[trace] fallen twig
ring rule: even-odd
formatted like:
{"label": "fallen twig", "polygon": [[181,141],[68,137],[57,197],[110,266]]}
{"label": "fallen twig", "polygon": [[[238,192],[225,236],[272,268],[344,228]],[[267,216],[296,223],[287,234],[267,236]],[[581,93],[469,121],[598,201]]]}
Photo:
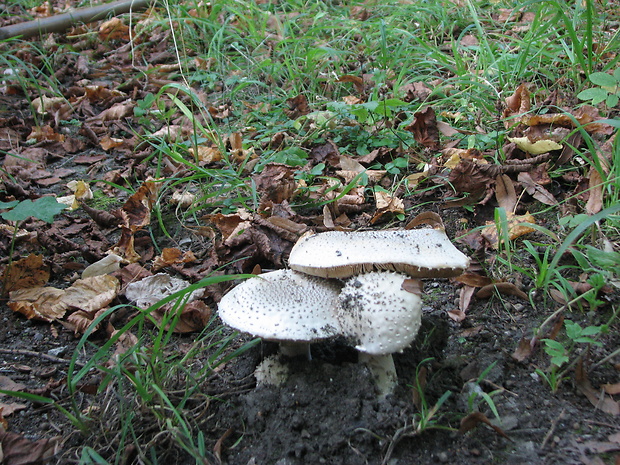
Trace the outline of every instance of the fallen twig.
{"label": "fallen twig", "polygon": [[[72,360],[69,360],[44,353],[23,349],[10,349],[0,348],[0,353],[4,354],[13,355],[20,355],[38,357],[56,363],[70,364]],[[85,365],[79,362],[75,361],[74,364],[77,367],[81,368],[85,366]]]}
{"label": "fallen twig", "polygon": [[0,41],[14,37],[27,38],[41,34],[64,31],[77,23],[87,23],[107,18],[110,15],[114,16],[132,11],[144,10],[148,7],[150,0],[122,0],[99,6],[79,9],[65,13],[49,17],[12,25],[0,28]]}

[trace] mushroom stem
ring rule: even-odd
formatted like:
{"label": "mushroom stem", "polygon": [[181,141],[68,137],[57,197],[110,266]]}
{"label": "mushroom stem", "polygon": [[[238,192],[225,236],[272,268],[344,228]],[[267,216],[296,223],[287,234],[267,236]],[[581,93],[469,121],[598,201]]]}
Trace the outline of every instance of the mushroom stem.
{"label": "mushroom stem", "polygon": [[397,375],[392,355],[391,354],[377,355],[373,355],[363,352],[359,352],[359,362],[365,364],[370,370],[376,385],[379,391],[379,396],[384,397],[392,393],[397,384]]}
{"label": "mushroom stem", "polygon": [[311,360],[310,344],[306,342],[297,342],[283,341],[280,345],[280,353],[285,356],[290,358],[300,356],[305,356],[309,360]]}

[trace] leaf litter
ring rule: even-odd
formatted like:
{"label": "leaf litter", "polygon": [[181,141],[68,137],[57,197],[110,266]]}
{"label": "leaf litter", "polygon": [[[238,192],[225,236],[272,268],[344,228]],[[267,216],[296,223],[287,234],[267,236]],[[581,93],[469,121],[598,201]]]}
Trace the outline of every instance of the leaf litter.
{"label": "leaf litter", "polygon": [[[594,434],[589,418],[617,426],[616,372],[595,390],[581,361],[574,370],[574,390],[564,392],[575,424],[543,423],[567,403],[549,394],[542,384],[531,385],[535,366],[544,362],[540,335],[529,337],[540,317],[529,304],[534,285],[514,271],[498,278],[489,273],[503,252],[504,241],[538,240],[540,227],[550,227],[550,221],[527,211],[532,207],[564,205],[574,214],[581,211],[573,199],[578,196],[588,216],[602,211],[605,194],[601,172],[571,170],[584,139],[567,135],[578,127],[610,144],[613,130],[594,107],[564,108],[532,102],[535,85],[523,82],[503,103],[501,124],[509,131],[499,158],[493,149],[457,148],[463,137],[478,133],[460,128],[457,120],[433,107],[437,82],[414,82],[399,89],[404,102],[423,102],[406,123],[398,113],[386,116],[373,127],[402,128],[417,146],[377,147],[357,155],[335,140],[338,133],[356,127],[349,120],[337,118],[301,93],[285,100],[283,114],[307,134],[327,130],[325,139],[300,138],[290,125],[263,139],[251,127],[229,131],[220,140],[207,140],[186,149],[190,159],[203,169],[219,168],[226,162],[250,175],[239,189],[253,190],[253,208],[195,208],[202,192],[194,188],[189,201],[174,200],[201,220],[198,226],[190,221],[174,240],[153,236],[170,180],[185,175],[186,163],[162,153],[163,171],[155,173],[142,162],[157,153],[156,144],[184,141],[196,128],[183,116],[166,125],[160,120],[138,121],[140,112],[153,115],[162,110],[143,103],[172,81],[179,67],[161,47],[168,33],[156,28],[148,47],[135,52],[149,55],[148,66],[130,64],[128,47],[109,48],[114,65],[98,64],[84,57],[68,59],[56,75],[63,83],[60,96],[31,98],[36,118],[24,112],[0,120],[3,161],[1,202],[24,201],[21,209],[4,209],[0,248],[17,259],[3,262],[3,292],[11,297],[6,306],[27,318],[51,323],[49,332],[8,312],[11,330],[1,336],[2,345],[10,345],[22,326],[37,337],[25,347],[75,346],[72,334],[99,333],[100,341],[114,337],[128,312],[100,320],[110,306],[134,301],[142,310],[211,273],[250,273],[286,267],[288,252],[304,232],[401,226],[426,203],[475,259],[468,273],[451,282],[429,282],[426,323],[442,335],[427,330],[428,344],[418,343],[395,360],[405,379],[392,403],[379,403],[369,393],[373,388],[341,345],[318,347],[315,362],[294,367],[293,382],[282,389],[257,389],[234,398],[235,402],[211,411],[222,416],[220,425],[206,432],[216,458],[226,457],[231,464],[274,459],[265,448],[246,439],[254,434],[263,442],[280,435],[282,454],[311,461],[323,456],[368,457],[379,464],[383,450],[368,438],[374,434],[386,439],[425,408],[419,392],[413,404],[404,401],[417,366],[429,355],[436,357],[426,373],[426,388],[435,400],[461,382],[448,375],[462,366],[463,339],[480,350],[474,355],[490,365],[499,360],[499,373],[476,374],[521,393],[519,401],[494,396],[503,416],[516,417],[522,438],[516,457],[540,458],[530,447],[545,427],[554,434],[551,457],[586,453],[575,430],[585,428]],[[460,413],[461,420],[446,423],[464,435],[447,446],[462,463],[479,463],[510,446],[503,440],[515,437],[492,422],[493,408]],[[225,285],[203,288],[181,305],[172,302],[151,312],[155,326],[169,323],[169,312],[178,312],[177,332],[198,333],[210,323],[214,306],[226,289]],[[34,441],[10,431],[15,411],[3,408],[2,451],[6,463],[34,463],[58,453],[63,442],[52,436]],[[344,103],[357,111],[381,85],[374,75],[361,71],[332,77],[324,86],[345,86],[350,93]],[[222,367],[232,385],[220,384],[218,394],[230,397],[234,384],[252,376],[246,365],[262,356],[257,349]],[[94,28],[104,48],[131,41],[130,25],[116,17]],[[48,211],[46,218],[23,218],[44,191],[58,198],[70,191],[72,212],[64,209]],[[346,421],[329,423],[327,430],[339,431],[346,422],[357,425],[353,433],[336,435],[333,444],[316,426],[326,420],[313,414],[318,409],[337,410]],[[266,152],[284,153],[299,144],[306,154],[300,163],[270,162],[253,171]],[[225,99],[214,101],[207,95],[209,118],[228,123],[237,110]],[[111,360],[118,364],[139,340],[129,331],[121,336]],[[401,178],[424,189],[412,195],[387,166],[399,157],[407,159]],[[317,398],[315,392],[331,392],[338,375],[352,382],[334,393],[343,407]],[[429,439],[426,461],[443,461],[444,441]],[[402,460],[423,461],[410,442],[402,441],[396,449]],[[527,12],[500,10],[500,21],[516,21],[525,28]],[[287,437],[284,432],[268,433],[284,419],[300,434]],[[95,207],[95,193],[122,204],[117,208]],[[479,47],[479,38],[469,33],[459,42],[462,49]],[[496,206],[505,209],[507,224],[500,226],[489,213]],[[57,186],[67,177],[93,185],[68,188]],[[62,376],[47,383],[39,392],[52,392],[64,383]],[[18,109],[20,103],[9,82],[3,94]],[[351,13],[362,22],[371,16],[374,6]],[[80,121],[79,131],[63,131],[64,121]],[[241,439],[239,417],[252,433]],[[2,368],[19,373],[16,362],[3,362]],[[233,449],[233,438],[249,445],[242,451]],[[549,172],[563,166],[562,182]],[[612,417],[587,411],[588,403]],[[138,85],[138,71],[151,77]],[[9,246],[15,228],[16,254]],[[58,161],[75,154],[72,165]],[[213,64],[195,62],[207,70]],[[532,407],[541,418],[526,413]]]}

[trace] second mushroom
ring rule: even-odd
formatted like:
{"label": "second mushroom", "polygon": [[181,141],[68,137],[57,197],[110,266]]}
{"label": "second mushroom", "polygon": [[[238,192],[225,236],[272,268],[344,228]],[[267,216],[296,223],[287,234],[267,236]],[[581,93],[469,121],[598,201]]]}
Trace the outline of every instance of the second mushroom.
{"label": "second mushroom", "polygon": [[[289,259],[289,266],[293,271],[267,273],[244,282],[227,294],[220,303],[219,313],[222,320],[236,329],[273,340],[304,343],[335,336],[345,336],[360,353],[360,360],[368,366],[372,373],[381,397],[391,393],[398,382],[392,354],[407,348],[416,337],[421,321],[421,299],[422,285],[418,278],[427,278],[459,276],[467,267],[470,260],[451,243],[443,230],[431,229],[354,232],[334,231],[303,236],[292,249]],[[266,305],[257,294],[258,288],[266,285],[272,298]]]}

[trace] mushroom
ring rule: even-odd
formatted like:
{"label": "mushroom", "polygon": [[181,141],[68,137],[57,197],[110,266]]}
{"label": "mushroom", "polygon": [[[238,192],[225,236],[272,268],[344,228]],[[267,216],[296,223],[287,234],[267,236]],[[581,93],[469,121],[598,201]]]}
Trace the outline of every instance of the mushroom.
{"label": "mushroom", "polygon": [[468,266],[470,260],[452,244],[444,231],[435,229],[413,229],[409,230],[393,230],[352,232],[332,231],[304,236],[296,243],[290,254],[289,265],[292,269],[316,276],[328,278],[343,278],[375,270],[389,270],[402,272],[412,277],[427,278],[451,277],[460,275]]}
{"label": "mushroom", "polygon": [[352,339],[360,355],[360,361],[366,364],[372,373],[381,397],[389,394],[397,384],[397,376],[392,356],[393,353],[401,351],[409,345],[417,335],[421,322],[421,297],[422,287],[420,281],[395,272],[372,272],[350,278],[340,293],[339,299],[338,319],[344,335]]}
{"label": "mushroom", "polygon": [[268,340],[280,342],[280,350],[283,355],[294,356],[308,352],[309,343],[318,340],[328,338],[340,333],[334,312],[342,284],[337,281],[321,279],[291,270],[277,270],[248,279],[227,293],[221,300],[218,307],[219,316],[223,322],[236,329]]}

